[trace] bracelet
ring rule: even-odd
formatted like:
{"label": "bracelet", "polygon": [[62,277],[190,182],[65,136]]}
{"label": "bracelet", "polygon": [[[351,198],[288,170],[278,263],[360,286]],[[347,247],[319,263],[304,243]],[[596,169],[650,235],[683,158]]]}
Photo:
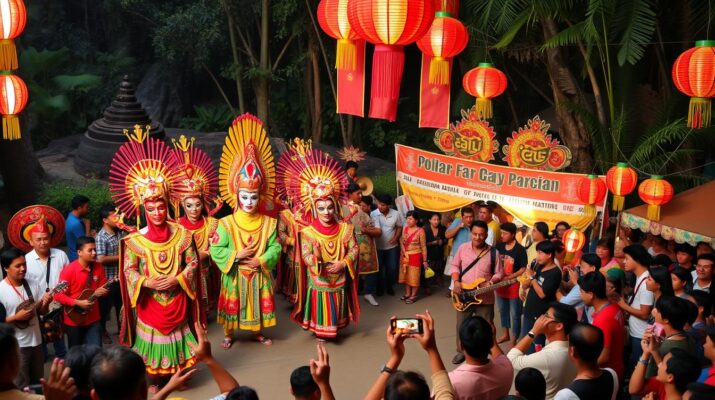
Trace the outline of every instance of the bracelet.
{"label": "bracelet", "polygon": [[395,373],[396,371],[397,370],[387,367],[386,363],[385,365],[384,363],[380,370],[380,374],[381,373],[385,372],[391,375]]}
{"label": "bracelet", "polygon": [[535,335],[533,331],[529,331],[527,334],[527,336],[528,336],[532,339],[536,338],[535,337]]}
{"label": "bracelet", "polygon": [[645,366],[648,366],[649,362],[649,360],[647,359],[639,359],[639,363]]}

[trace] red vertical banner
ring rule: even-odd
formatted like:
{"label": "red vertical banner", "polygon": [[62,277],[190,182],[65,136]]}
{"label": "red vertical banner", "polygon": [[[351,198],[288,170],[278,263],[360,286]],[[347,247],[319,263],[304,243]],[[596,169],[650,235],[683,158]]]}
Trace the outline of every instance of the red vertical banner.
{"label": "red vertical banner", "polygon": [[[442,85],[429,83],[430,58],[423,55],[421,65],[420,99],[419,112],[419,127],[432,128],[448,128],[450,121],[450,83]],[[449,70],[450,78],[447,82],[451,82],[451,75],[452,61],[450,58],[449,63]]]}
{"label": "red vertical banner", "polygon": [[337,70],[337,113],[354,115],[364,117],[365,68],[365,56],[366,42],[363,40],[355,40],[356,50],[356,66],[355,70]]}

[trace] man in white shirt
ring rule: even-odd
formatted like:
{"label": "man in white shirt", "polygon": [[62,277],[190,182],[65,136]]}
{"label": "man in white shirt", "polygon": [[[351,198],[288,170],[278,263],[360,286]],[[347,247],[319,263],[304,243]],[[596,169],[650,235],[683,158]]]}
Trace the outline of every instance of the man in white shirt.
{"label": "man in white shirt", "polygon": [[[0,263],[7,277],[0,282],[0,302],[7,312],[6,324],[15,324],[16,330],[16,336],[20,349],[20,372],[17,377],[15,383],[17,387],[22,388],[29,384],[38,384],[43,375],[43,369],[44,359],[41,345],[42,339],[39,324],[38,313],[45,313],[51,299],[50,293],[43,292],[37,284],[30,282],[25,279],[27,269],[23,252],[16,248],[12,247],[0,253]],[[41,304],[38,310],[29,309],[17,310],[20,304],[31,299]],[[26,327],[17,324],[27,323]]]}
{"label": "man in white shirt", "polygon": [[626,272],[633,272],[636,276],[636,282],[633,296],[628,303],[623,297],[619,300],[618,304],[621,310],[629,314],[628,323],[628,332],[630,337],[631,347],[631,353],[628,364],[626,366],[625,376],[629,376],[641,356],[642,352],[640,343],[648,325],[648,321],[654,301],[654,296],[652,292],[648,290],[645,282],[649,275],[648,268],[653,260],[646,249],[641,244],[632,244],[622,249],[625,255],[624,262]]}
{"label": "man in white shirt", "polygon": [[696,258],[695,265],[695,277],[693,281],[693,290],[701,290],[709,293],[711,284],[713,277],[713,267],[715,263],[715,254],[709,253],[704,253]]}
{"label": "man in white shirt", "polygon": [[[568,350],[568,335],[571,329],[577,322],[577,314],[575,309],[571,306],[553,301],[545,314],[537,319],[531,331],[525,336],[506,355],[513,365],[515,375],[522,369],[529,367],[539,370],[544,376],[546,383],[546,400],[553,399],[558,391],[568,386],[576,376],[576,369],[569,357]],[[527,355],[528,348],[532,345],[534,337],[543,334],[547,337],[548,344],[540,351]]]}
{"label": "man in white shirt", "polygon": [[397,283],[400,254],[399,240],[402,233],[402,220],[399,213],[390,207],[393,198],[388,194],[383,194],[376,196],[378,201],[378,208],[371,212],[370,216],[375,227],[380,229],[380,236],[375,238],[378,256],[379,273],[374,275],[378,275],[379,282],[374,282],[374,280],[366,280],[365,293],[372,293],[373,285],[377,283],[377,292],[378,296],[382,295],[383,289],[390,295],[394,295],[394,290],[393,286]]}

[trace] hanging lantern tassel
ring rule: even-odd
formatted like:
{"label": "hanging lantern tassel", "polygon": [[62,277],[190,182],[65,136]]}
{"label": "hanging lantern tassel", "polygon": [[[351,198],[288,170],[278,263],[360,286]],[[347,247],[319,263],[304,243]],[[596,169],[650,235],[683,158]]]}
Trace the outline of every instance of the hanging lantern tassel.
{"label": "hanging lantern tassel", "polygon": [[2,39],[0,42],[0,70],[14,70],[18,69],[18,65],[16,47],[13,39]]}
{"label": "hanging lantern tassel", "polygon": [[21,134],[19,122],[19,119],[17,115],[5,115],[2,117],[3,125],[3,139],[12,141],[13,140],[17,140],[21,138]]}
{"label": "hanging lantern tassel", "polygon": [[400,87],[404,66],[404,51],[403,46],[383,45],[378,44],[375,47],[373,59],[373,76],[371,84],[371,100],[369,117],[385,119],[392,121],[396,120],[397,102],[399,98]]}
{"label": "hanging lantern tassel", "polygon": [[613,195],[612,203],[612,207],[614,211],[618,211],[620,212],[623,208],[624,206],[625,196]]}
{"label": "hanging lantern tassel", "polygon": [[709,127],[711,123],[711,102],[710,98],[694,97],[690,99],[689,107],[689,111],[687,123],[688,127],[696,129],[700,128]]}
{"label": "hanging lantern tassel", "polygon": [[336,68],[340,70],[348,70],[352,71],[356,69],[357,62],[356,57],[356,44],[354,41],[346,39],[338,39],[337,41],[336,64]]}
{"label": "hanging lantern tassel", "polygon": [[659,221],[660,219],[660,206],[658,205],[648,205],[647,208],[647,219],[650,220],[655,221]]}
{"label": "hanging lantern tassel", "polygon": [[477,97],[476,102],[476,111],[478,116],[481,116],[481,119],[491,119],[493,115],[491,99],[485,98]]}
{"label": "hanging lantern tassel", "polygon": [[430,63],[429,84],[445,85],[449,83],[449,62],[445,58],[436,56],[431,58]]}

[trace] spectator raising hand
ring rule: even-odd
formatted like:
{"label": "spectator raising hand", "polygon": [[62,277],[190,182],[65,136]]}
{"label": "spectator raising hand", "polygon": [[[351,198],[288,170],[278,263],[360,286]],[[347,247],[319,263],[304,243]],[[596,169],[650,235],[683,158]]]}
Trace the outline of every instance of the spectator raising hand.
{"label": "spectator raising hand", "polygon": [[42,378],[41,381],[44,395],[46,400],[72,400],[77,393],[77,389],[74,380],[70,375],[70,368],[66,367],[63,360],[55,358],[50,369],[48,380]]}
{"label": "spectator raising hand", "polygon": [[318,344],[317,347],[317,351],[318,359],[311,359],[309,363],[310,372],[313,379],[317,385],[320,391],[322,400],[335,400],[329,380],[330,374],[329,356],[327,350],[322,345]]}
{"label": "spectator raising hand", "polygon": [[198,360],[207,366],[219,388],[220,393],[225,395],[240,386],[238,382],[213,356],[211,350],[211,345],[209,341],[206,328],[197,321],[194,326],[197,340],[197,344],[188,343]]}

